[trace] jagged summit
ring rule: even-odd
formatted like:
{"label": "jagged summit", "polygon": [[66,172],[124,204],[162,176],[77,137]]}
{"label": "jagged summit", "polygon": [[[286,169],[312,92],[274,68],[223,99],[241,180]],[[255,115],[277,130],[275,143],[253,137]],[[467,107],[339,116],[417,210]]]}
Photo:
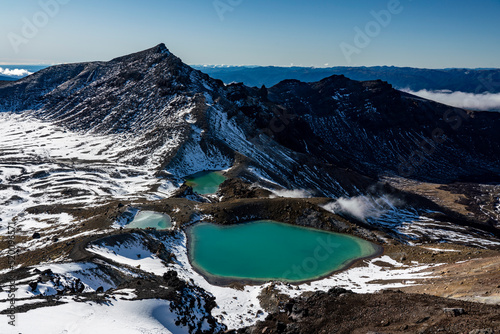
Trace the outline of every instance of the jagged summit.
{"label": "jagged summit", "polygon": [[[160,124],[159,113],[174,107],[178,109],[194,96],[215,88],[221,84],[198,71],[194,70],[168,51],[163,43],[152,48],[106,61],[61,65],[50,67],[9,85],[4,85],[0,93],[0,110],[18,112],[33,110],[33,114],[59,123],[72,129],[108,133],[141,131],[150,128],[154,118]],[[175,103],[175,107],[169,104]]]}
{"label": "jagged summit", "polygon": [[111,60],[111,62],[124,62],[133,60],[137,60],[143,58],[147,58],[152,56],[163,55],[169,56],[172,55],[164,43],[160,43],[154,47],[141,51],[127,55],[118,57]]}
{"label": "jagged summit", "polygon": [[165,44],[163,43],[161,43],[156,46],[158,52],[163,53],[169,52],[169,51]]}

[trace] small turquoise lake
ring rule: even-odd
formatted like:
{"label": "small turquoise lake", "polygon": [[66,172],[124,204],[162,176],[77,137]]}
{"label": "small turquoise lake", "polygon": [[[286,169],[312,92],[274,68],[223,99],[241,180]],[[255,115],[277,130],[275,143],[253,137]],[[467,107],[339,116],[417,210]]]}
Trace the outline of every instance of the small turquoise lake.
{"label": "small turquoise lake", "polygon": [[140,228],[138,229],[154,228],[160,230],[167,229],[171,227],[172,225],[170,216],[160,213],[152,211],[140,211],[129,224],[125,225],[125,228]]}
{"label": "small turquoise lake", "polygon": [[348,235],[324,231],[265,220],[229,226],[223,226],[206,223],[202,223],[195,225],[188,231],[190,239],[190,258],[193,265],[200,272],[208,276],[225,279],[229,278],[256,281],[280,280],[291,282],[305,281],[319,278],[344,268],[357,259],[373,256],[379,252],[380,247],[365,240]]}
{"label": "small turquoise lake", "polygon": [[202,195],[211,194],[215,194],[217,191],[221,183],[227,179],[218,171],[204,171],[188,176],[186,179],[186,185],[192,187],[195,192]]}

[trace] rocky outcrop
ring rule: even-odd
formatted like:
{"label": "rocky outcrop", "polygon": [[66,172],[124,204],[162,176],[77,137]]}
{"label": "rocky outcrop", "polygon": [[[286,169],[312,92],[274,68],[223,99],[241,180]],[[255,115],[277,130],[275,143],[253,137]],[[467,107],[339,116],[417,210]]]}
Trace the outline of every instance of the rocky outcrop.
{"label": "rocky outcrop", "polygon": [[269,197],[273,195],[270,191],[263,189],[260,187],[244,181],[238,178],[226,179],[220,186],[219,189],[218,194],[223,195],[222,201],[245,198],[264,198]]}
{"label": "rocky outcrop", "polygon": [[[500,311],[499,307],[457,301],[425,295],[406,294],[399,291],[385,291],[381,293],[367,295],[357,294],[341,288],[334,288],[326,292],[317,292],[307,296],[282,302],[278,311],[268,315],[266,319],[249,328],[242,329],[237,333],[286,333],[302,334],[315,333],[458,333],[481,333],[488,328],[500,328],[500,323],[499,319]],[[453,316],[449,317],[450,311]]]}

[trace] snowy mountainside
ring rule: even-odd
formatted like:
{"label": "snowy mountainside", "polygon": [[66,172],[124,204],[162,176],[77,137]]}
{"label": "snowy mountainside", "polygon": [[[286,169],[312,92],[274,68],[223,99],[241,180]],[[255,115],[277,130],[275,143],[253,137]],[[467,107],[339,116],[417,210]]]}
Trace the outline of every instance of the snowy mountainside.
{"label": "snowy mountainside", "polygon": [[0,89],[0,110],[32,116],[80,133],[103,135],[124,135],[121,140],[129,149],[119,150],[117,158],[122,162],[139,166],[149,163],[151,159],[160,160],[154,162],[157,174],[164,168],[176,178],[206,169],[230,168],[236,154],[243,154],[249,158],[253,166],[285,188],[304,188],[315,189],[326,194],[336,195],[356,191],[349,183],[339,186],[333,177],[327,177],[331,172],[327,168],[309,167],[299,171],[300,176],[295,173],[307,158],[281,146],[260,135],[258,125],[261,120],[248,118],[240,110],[246,104],[261,104],[261,97],[250,91],[238,101],[233,101],[235,89],[190,68],[169,52],[163,44],[151,49],[105,62],[63,65],[48,68]]}
{"label": "snowy mountainside", "polygon": [[[360,174],[374,178],[383,173],[396,174],[437,181],[464,178],[479,178],[487,182],[495,180],[499,174],[500,138],[500,117],[498,113],[467,111],[438,104],[397,91],[388,84],[380,81],[357,82],[341,76],[333,76],[314,83],[286,80],[270,88],[252,88],[239,84],[226,85],[186,65],[162,44],[150,49],[104,62],[62,65],[47,68],[21,80],[0,87],[0,110],[31,115],[75,131],[99,134],[127,134],[133,138],[127,157],[129,163],[141,165],[154,151],[163,162],[159,165],[178,177],[205,169],[229,167],[238,153],[247,157],[252,165],[285,188],[316,189],[319,194],[332,195],[357,194],[356,188],[365,182],[350,187],[353,180],[362,178]],[[349,182],[339,180],[338,173],[351,174]]]}
{"label": "snowy mountainside", "polygon": [[[26,213],[27,208],[43,205],[73,205],[83,207],[99,206],[111,200],[165,197],[169,194],[168,187],[160,187],[168,183],[157,178],[155,173],[162,161],[153,153],[144,165],[134,165],[127,162],[130,158],[127,152],[131,148],[127,144],[135,140],[120,134],[106,135],[95,135],[76,133],[46,122],[16,114],[2,113],[0,117],[1,122],[0,135],[3,139],[0,143],[0,181],[0,212],[5,221],[13,220],[17,223],[18,235],[32,236],[34,228],[53,233],[67,231],[78,227],[73,225],[73,220],[70,214],[52,215],[34,215]],[[24,247],[35,247],[40,240],[32,240],[27,244],[18,244],[19,251],[23,252]],[[6,236],[8,232],[7,226],[1,226],[0,234]]]}

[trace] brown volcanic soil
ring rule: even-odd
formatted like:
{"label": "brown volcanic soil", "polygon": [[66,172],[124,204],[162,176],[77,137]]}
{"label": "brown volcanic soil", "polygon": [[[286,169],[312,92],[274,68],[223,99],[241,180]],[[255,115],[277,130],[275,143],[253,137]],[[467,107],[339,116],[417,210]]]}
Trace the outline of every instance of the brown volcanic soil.
{"label": "brown volcanic soil", "polygon": [[441,184],[429,183],[394,177],[387,177],[384,180],[397,189],[413,193],[428,199],[443,207],[462,215],[467,218],[484,224],[499,227],[500,213],[494,209],[500,202],[500,185],[470,183],[458,182],[450,184]]}
{"label": "brown volcanic soil", "polygon": [[374,294],[356,294],[343,289],[334,288],[327,292],[317,292],[306,298],[291,299],[282,304],[279,312],[268,315],[266,319],[252,327],[238,331],[238,333],[291,333],[297,334],[322,333],[388,333],[493,333],[500,328],[500,307],[482,304],[447,299],[426,295],[418,295],[387,291]]}
{"label": "brown volcanic soil", "polygon": [[419,285],[402,289],[403,291],[413,293],[423,293],[443,297],[484,303],[500,305],[500,255],[482,258],[475,258],[464,262],[447,264],[430,269],[429,272],[436,278],[427,278],[421,281]]}
{"label": "brown volcanic soil", "polygon": [[441,206],[445,207],[464,215],[468,215],[470,213],[467,209],[466,205],[459,203],[464,198],[458,194],[441,188],[442,184],[429,183],[395,177],[391,178],[385,178],[385,180],[394,187],[403,191],[406,191],[420,195],[436,203]]}
{"label": "brown volcanic soil", "polygon": [[475,248],[454,244],[432,244],[430,243],[417,246],[399,245],[390,245],[384,246],[385,250],[385,254],[397,261],[410,266],[414,262],[432,264],[441,264],[447,263],[452,264],[459,262],[467,261],[476,258],[486,258],[500,256],[500,251],[496,250]]}

